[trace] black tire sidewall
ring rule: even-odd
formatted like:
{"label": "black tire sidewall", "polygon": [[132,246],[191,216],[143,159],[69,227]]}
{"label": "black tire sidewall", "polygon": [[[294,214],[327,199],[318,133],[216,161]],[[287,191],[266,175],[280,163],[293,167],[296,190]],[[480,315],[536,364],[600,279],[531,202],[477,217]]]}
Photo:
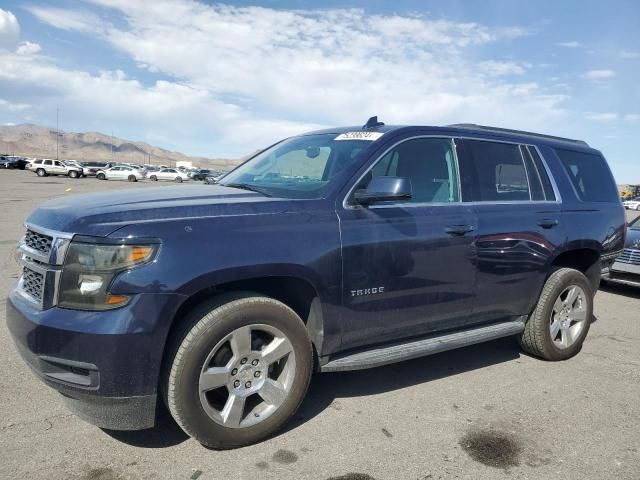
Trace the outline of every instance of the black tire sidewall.
{"label": "black tire sidewall", "polygon": [[[175,376],[174,403],[180,404],[181,416],[181,423],[188,433],[205,445],[216,448],[229,448],[253,443],[269,436],[285,423],[298,407],[307,389],[313,365],[311,345],[304,325],[295,313],[283,305],[270,299],[268,303],[259,302],[248,304],[240,304],[237,308],[205,316],[207,325],[197,336],[190,341],[188,349],[182,357],[180,362],[172,364],[172,372]],[[276,327],[287,336],[293,345],[296,363],[296,375],[288,397],[278,410],[265,420],[251,427],[233,429],[217,424],[206,413],[201,404],[196,386],[204,362],[214,346],[222,339],[237,328],[252,324],[266,324]]]}
{"label": "black tire sidewall", "polygon": [[[545,335],[544,336],[544,345],[549,357],[555,360],[563,360],[572,357],[578,353],[581,349],[589,330],[593,313],[593,294],[591,286],[587,278],[579,271],[574,270],[563,272],[561,281],[557,282],[549,292],[548,301],[543,305],[540,314],[544,322]],[[549,328],[554,304],[560,294],[571,285],[578,285],[584,292],[586,297],[587,309],[585,324],[579,337],[572,346],[566,349],[559,349],[553,342]]]}
{"label": "black tire sidewall", "polygon": [[39,177],[43,177],[46,176],[46,172],[42,169],[38,169],[36,172],[36,173]]}

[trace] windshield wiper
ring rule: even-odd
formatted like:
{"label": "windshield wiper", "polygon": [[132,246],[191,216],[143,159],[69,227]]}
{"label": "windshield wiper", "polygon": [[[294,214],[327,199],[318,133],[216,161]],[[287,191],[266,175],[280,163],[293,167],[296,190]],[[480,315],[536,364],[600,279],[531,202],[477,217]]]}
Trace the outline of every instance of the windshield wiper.
{"label": "windshield wiper", "polygon": [[263,195],[267,197],[272,197],[273,195],[269,193],[268,193],[261,189],[252,185],[244,183],[230,183],[226,184],[219,184],[226,187],[241,189],[251,191],[262,194]]}

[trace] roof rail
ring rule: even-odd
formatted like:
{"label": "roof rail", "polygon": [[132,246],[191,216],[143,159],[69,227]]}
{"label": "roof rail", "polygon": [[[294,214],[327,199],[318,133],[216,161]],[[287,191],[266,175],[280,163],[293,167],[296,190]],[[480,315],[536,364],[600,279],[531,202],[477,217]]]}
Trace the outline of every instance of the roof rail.
{"label": "roof rail", "polygon": [[498,133],[511,134],[515,134],[546,139],[567,142],[589,147],[589,145],[585,141],[549,135],[535,133],[531,132],[509,129],[488,126],[473,124],[462,123],[460,124],[455,124],[447,125],[447,127],[452,127]]}

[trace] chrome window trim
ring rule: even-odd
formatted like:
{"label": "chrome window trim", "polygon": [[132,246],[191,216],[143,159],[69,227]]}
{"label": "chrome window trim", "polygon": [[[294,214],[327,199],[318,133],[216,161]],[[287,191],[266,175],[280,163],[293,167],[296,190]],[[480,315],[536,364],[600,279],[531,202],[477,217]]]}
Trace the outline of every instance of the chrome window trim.
{"label": "chrome window trim", "polygon": [[[557,205],[562,203],[562,198],[555,179],[550,170],[546,160],[537,145],[519,142],[455,135],[456,136],[438,135],[418,135],[405,138],[394,143],[380,154],[354,183],[342,200],[342,207],[346,210],[372,209],[381,208],[417,206],[485,205],[506,205],[515,204],[522,205],[533,204],[538,205],[542,204]],[[422,138],[437,138],[451,140],[454,146],[453,150],[456,164],[459,188],[459,202],[422,202],[418,203],[404,202],[389,203],[364,207],[360,205],[350,205],[347,201],[353,193],[356,187],[360,182],[375,166],[387,153],[400,144],[408,141]],[[467,140],[485,141],[517,145],[535,149],[540,159],[551,184],[555,196],[555,200],[546,200],[546,193],[545,200],[540,201],[528,200],[504,201],[476,201],[466,202],[462,201],[463,195],[461,183],[460,167],[458,156],[456,139]],[[529,194],[531,199],[531,189],[529,184]]]}
{"label": "chrome window trim", "polygon": [[540,150],[537,145],[527,144],[523,144],[530,148],[534,148],[542,162],[543,166],[548,177],[551,183],[554,194],[556,199],[547,201],[557,203],[562,203],[562,198],[555,179],[550,170],[547,162],[545,158]]}

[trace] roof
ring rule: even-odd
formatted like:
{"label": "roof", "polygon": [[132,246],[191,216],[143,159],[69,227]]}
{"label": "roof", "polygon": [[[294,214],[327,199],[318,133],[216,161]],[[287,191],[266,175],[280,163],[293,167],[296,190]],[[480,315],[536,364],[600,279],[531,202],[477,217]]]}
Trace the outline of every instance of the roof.
{"label": "roof", "polygon": [[403,125],[385,125],[368,128],[361,126],[355,126],[337,127],[314,131],[306,133],[304,135],[319,134],[339,134],[347,132],[360,131],[368,131],[386,133],[403,129],[409,130],[413,129],[430,130],[448,135],[452,135],[465,136],[470,134],[474,134],[512,140],[524,143],[535,141],[553,146],[560,146],[584,149],[591,149],[587,142],[579,140],[538,133],[495,127],[473,124],[462,123],[443,126]]}

